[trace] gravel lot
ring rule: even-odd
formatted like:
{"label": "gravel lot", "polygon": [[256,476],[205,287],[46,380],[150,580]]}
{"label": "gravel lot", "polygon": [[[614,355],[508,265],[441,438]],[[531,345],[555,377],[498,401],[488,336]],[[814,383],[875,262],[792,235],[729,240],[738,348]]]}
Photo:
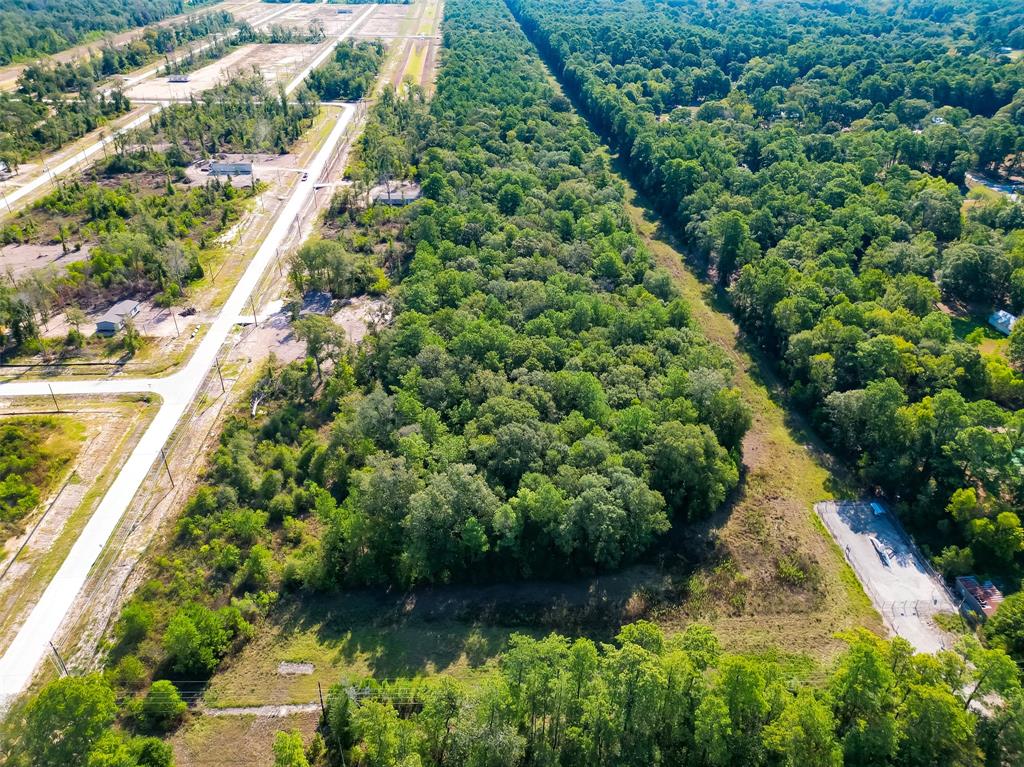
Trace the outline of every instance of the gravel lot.
{"label": "gravel lot", "polygon": [[[930,572],[913,545],[894,521],[887,510],[882,515],[876,514],[868,502],[839,501],[815,504],[816,511],[843,551],[871,600],[893,633],[907,639],[919,652],[935,652],[951,645],[952,636],[938,627],[932,617],[939,612],[956,613],[957,609],[945,588]],[[875,541],[884,552],[884,556],[876,549]]]}

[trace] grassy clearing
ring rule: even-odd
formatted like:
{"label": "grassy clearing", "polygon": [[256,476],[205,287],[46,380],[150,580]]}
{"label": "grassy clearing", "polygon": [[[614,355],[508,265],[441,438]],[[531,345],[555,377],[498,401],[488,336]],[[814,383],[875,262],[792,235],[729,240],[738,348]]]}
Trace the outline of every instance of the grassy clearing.
{"label": "grassy clearing", "polygon": [[412,49],[407,60],[406,67],[403,77],[403,81],[408,80],[415,84],[419,84],[422,80],[423,70],[426,58],[427,46],[417,42]]}
{"label": "grassy clearing", "polygon": [[976,342],[980,351],[984,354],[994,354],[1006,358],[1008,342],[1007,337],[988,324],[988,313],[977,309],[962,312],[950,311],[949,313],[954,334],[958,339],[967,340],[970,335],[972,341]]}
{"label": "grassy clearing", "polygon": [[274,735],[279,730],[299,730],[308,741],[316,727],[318,714],[297,714],[276,718],[258,718],[252,715],[224,717],[201,717],[190,720],[170,740],[175,753],[175,764],[179,767],[198,767],[202,765],[272,765],[274,760],[272,749]]}
{"label": "grassy clearing", "polygon": [[[265,627],[211,684],[204,698],[208,705],[222,707],[308,703],[317,699],[317,683],[326,688],[341,680],[355,680],[368,677],[387,679],[449,674],[471,684],[491,673],[495,658],[516,628],[494,626],[476,626],[453,618],[430,621],[380,616],[366,597],[343,595],[333,602],[345,605],[334,607],[325,602],[304,606],[299,619]],[[315,671],[309,675],[283,675],[277,672],[281,662],[312,663]]]}
{"label": "grassy clearing", "polygon": [[85,427],[70,416],[23,416],[0,419],[0,487],[4,488],[0,502],[0,541],[18,531],[23,520],[39,506],[65,477],[67,469],[77,455],[85,436]]}

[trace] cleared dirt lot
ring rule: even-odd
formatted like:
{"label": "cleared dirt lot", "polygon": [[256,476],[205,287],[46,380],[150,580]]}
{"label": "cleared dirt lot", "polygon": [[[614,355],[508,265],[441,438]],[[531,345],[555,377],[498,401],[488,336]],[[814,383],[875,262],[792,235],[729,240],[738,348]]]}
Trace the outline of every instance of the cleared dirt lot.
{"label": "cleared dirt lot", "polygon": [[838,501],[817,504],[815,510],[842,549],[876,608],[892,631],[912,643],[920,652],[935,652],[950,645],[951,636],[938,627],[933,619],[937,613],[956,613],[957,609],[946,590],[930,572],[911,543],[893,521],[889,511],[877,515],[868,502]]}
{"label": "cleared dirt lot", "polygon": [[18,281],[29,274],[42,268],[52,266],[61,271],[68,265],[86,258],[90,249],[88,243],[79,249],[64,253],[61,245],[16,244],[4,246],[0,258],[0,269],[3,277],[13,281]]}
{"label": "cleared dirt lot", "polygon": [[151,101],[162,100],[182,100],[201,93],[235,76],[256,70],[269,82],[283,81],[297,73],[315,54],[317,46],[301,44],[253,44],[243,46],[221,59],[190,73],[188,82],[173,82],[162,76],[140,83],[125,91],[130,99]]}

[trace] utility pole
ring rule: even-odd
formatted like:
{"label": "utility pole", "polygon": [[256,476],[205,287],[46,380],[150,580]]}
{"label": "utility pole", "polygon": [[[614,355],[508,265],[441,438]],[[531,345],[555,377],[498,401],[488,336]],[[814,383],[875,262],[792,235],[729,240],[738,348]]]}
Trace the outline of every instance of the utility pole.
{"label": "utility pole", "polygon": [[62,676],[69,676],[69,673],[65,663],[56,647],[51,640],[49,641],[49,645],[57,660],[59,667],[62,672]]}
{"label": "utility pole", "polygon": [[252,295],[250,295],[250,303],[254,319],[254,324],[258,329],[259,325],[258,322],[258,317],[256,309],[254,302],[254,299]]}
{"label": "utility pole", "polygon": [[180,331],[177,324],[176,319],[175,312],[173,308],[170,309],[170,314],[172,318],[175,328],[176,332],[176,336],[180,336]]}
{"label": "utility pole", "polygon": [[166,472],[173,488],[175,487],[175,485],[172,474],[171,474],[167,460],[165,451],[163,447],[161,447],[161,457],[162,457]]}
{"label": "utility pole", "polygon": [[53,401],[57,412],[61,412],[59,405],[57,401],[51,385],[48,383],[47,385]]}
{"label": "utility pole", "polygon": [[221,368],[219,364],[219,360],[215,357],[214,361],[222,389],[222,393],[226,393],[226,389],[223,378]]}

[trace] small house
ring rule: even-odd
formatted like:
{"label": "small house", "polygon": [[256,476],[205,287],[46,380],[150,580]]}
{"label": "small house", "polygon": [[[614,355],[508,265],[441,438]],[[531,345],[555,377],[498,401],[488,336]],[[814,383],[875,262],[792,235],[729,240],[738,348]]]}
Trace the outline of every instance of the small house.
{"label": "small house", "polygon": [[96,322],[96,335],[114,335],[124,327],[126,320],[136,316],[139,312],[140,306],[138,301],[127,299],[119,302],[108,309]]}
{"label": "small house", "polygon": [[979,582],[975,576],[962,576],[956,578],[956,590],[963,599],[962,609],[972,612],[982,620],[986,620],[994,614],[1003,600],[1003,594],[991,581]]}
{"label": "small house", "polygon": [[370,195],[371,203],[401,207],[413,203],[421,197],[422,192],[418,184],[412,183],[394,185],[390,188],[383,186],[377,186],[372,189]]}
{"label": "small house", "polygon": [[229,176],[252,175],[253,170],[253,166],[252,162],[242,162],[214,161],[210,163],[209,170],[210,175],[217,176]]}
{"label": "small house", "polygon": [[994,312],[989,316],[988,321],[991,326],[1005,335],[1010,335],[1016,323],[1018,318],[1014,315],[1004,310],[999,310]]}

